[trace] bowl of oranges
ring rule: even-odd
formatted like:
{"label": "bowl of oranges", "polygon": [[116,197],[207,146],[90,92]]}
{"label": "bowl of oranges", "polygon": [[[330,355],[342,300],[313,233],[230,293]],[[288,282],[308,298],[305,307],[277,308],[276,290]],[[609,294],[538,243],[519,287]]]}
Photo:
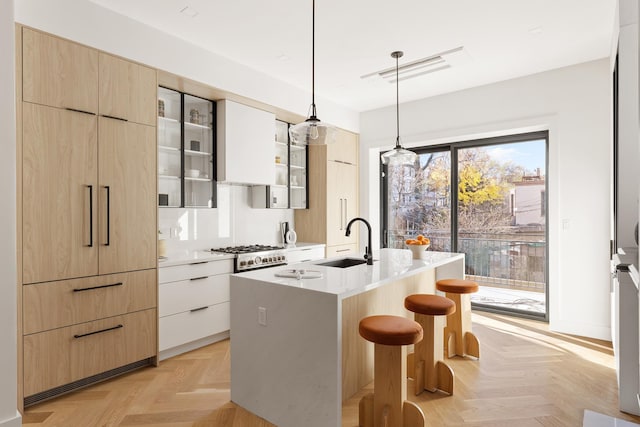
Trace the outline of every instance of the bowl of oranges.
{"label": "bowl of oranges", "polygon": [[408,249],[412,251],[413,257],[415,259],[424,259],[427,253],[426,251],[430,244],[430,239],[422,235],[418,235],[415,239],[408,239],[404,241]]}

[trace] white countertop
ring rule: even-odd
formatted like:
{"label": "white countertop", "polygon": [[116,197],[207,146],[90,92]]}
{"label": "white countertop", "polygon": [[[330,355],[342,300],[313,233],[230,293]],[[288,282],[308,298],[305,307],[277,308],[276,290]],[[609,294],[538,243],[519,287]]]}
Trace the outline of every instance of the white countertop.
{"label": "white countertop", "polygon": [[297,242],[296,244],[290,245],[286,245],[284,249],[288,251],[293,250],[302,250],[315,247],[320,247],[324,248],[326,245],[322,243],[311,243]]}
{"label": "white countertop", "polygon": [[175,253],[166,258],[162,258],[158,260],[158,268],[189,264],[199,262],[207,262],[235,258],[234,254],[213,253],[207,250],[185,251],[183,252]]}
{"label": "white countertop", "polygon": [[[235,254],[213,253],[208,250],[203,249],[201,250],[187,250],[177,253],[173,253],[167,257],[158,259],[158,268],[172,266],[190,264],[196,262],[205,262],[235,258]],[[302,250],[315,247],[325,247],[325,244],[319,243],[310,243],[300,242],[292,246],[283,248],[285,251],[298,250]]]}
{"label": "white countertop", "polygon": [[[332,267],[319,265],[319,264],[344,257],[340,257],[252,271],[233,275],[234,276],[288,286],[308,289],[314,291],[338,295],[341,299],[374,289],[389,282],[394,281],[458,260],[464,260],[464,254],[429,251],[426,258],[421,260],[412,259],[411,251],[403,249],[389,249],[385,248],[374,252],[374,266],[363,264],[345,268]],[[274,273],[294,269],[301,269],[318,271],[322,274],[322,278],[310,279],[301,279],[276,277]],[[360,258],[357,256],[351,256],[348,258]]]}

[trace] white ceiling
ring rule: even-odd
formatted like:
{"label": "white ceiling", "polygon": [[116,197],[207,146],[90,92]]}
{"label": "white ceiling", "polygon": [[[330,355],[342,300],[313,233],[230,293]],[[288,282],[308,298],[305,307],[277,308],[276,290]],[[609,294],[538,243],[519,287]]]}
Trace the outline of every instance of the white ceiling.
{"label": "white ceiling", "polygon": [[[359,112],[395,104],[395,85],[375,78],[362,80],[360,76],[396,65],[390,54],[394,50],[405,51],[399,65],[463,45],[466,60],[448,69],[400,82],[400,103],[610,56],[617,0],[316,0],[316,93]],[[89,0],[105,7],[301,88],[311,91],[311,0]],[[180,12],[186,7],[195,17]]]}

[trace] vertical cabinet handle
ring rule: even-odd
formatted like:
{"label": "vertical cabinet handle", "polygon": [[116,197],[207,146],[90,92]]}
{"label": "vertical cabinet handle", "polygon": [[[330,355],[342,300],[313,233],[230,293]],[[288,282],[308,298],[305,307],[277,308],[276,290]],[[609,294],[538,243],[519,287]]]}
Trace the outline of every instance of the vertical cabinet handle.
{"label": "vertical cabinet handle", "polygon": [[340,210],[339,214],[340,222],[340,230],[343,230],[343,200],[344,199],[340,198]]}
{"label": "vertical cabinet handle", "polygon": [[346,229],[346,225],[348,222],[347,218],[348,204],[348,199],[345,198],[344,201],[345,208],[344,209],[344,226]]}
{"label": "vertical cabinet handle", "polygon": [[104,186],[104,187],[106,191],[106,241],[104,245],[105,246],[109,246],[110,244],[110,186]]}
{"label": "vertical cabinet handle", "polygon": [[93,185],[87,185],[89,192],[89,243],[86,247],[93,247]]}

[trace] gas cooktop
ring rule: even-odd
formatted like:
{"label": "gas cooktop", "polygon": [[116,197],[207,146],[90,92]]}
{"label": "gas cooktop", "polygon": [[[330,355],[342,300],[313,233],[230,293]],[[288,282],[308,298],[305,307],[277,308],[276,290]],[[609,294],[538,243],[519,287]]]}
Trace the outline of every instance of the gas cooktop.
{"label": "gas cooktop", "polygon": [[242,245],[240,246],[234,246],[218,248],[212,248],[211,251],[231,254],[241,254],[257,252],[270,251],[280,250],[285,249],[281,246],[261,245]]}

